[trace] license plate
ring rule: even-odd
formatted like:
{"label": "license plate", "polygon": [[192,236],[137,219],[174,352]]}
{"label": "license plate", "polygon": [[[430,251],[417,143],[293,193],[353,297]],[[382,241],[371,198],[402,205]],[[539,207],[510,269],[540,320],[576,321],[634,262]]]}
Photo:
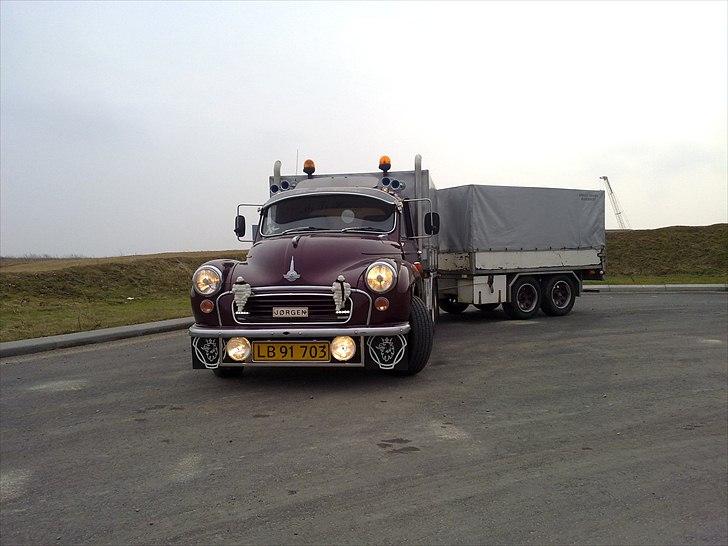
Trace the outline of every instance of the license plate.
{"label": "license plate", "polygon": [[308,307],[273,307],[272,312],[272,316],[276,318],[297,318],[308,317]]}
{"label": "license plate", "polygon": [[328,342],[300,342],[296,343],[286,342],[253,342],[253,361],[259,362],[274,361],[307,361],[328,362],[330,359],[330,346]]}

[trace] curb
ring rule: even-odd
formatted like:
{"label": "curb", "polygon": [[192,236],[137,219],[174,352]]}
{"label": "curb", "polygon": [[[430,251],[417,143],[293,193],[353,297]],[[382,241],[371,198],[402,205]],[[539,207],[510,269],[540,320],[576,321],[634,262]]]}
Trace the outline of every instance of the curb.
{"label": "curb", "polygon": [[583,287],[583,292],[596,293],[658,293],[691,292],[724,292],[728,291],[728,284],[678,284],[656,285],[589,285],[585,284]]}
{"label": "curb", "polygon": [[0,357],[7,357],[34,353],[56,349],[79,346],[128,338],[189,328],[195,320],[191,317],[186,318],[176,319],[118,327],[36,338],[0,343]]}

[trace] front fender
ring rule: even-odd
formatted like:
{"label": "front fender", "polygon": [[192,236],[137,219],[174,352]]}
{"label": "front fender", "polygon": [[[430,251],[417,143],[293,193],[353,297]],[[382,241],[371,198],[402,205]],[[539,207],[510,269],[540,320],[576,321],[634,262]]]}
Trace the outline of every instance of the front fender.
{"label": "front fender", "polygon": [[367,291],[371,296],[373,301],[380,297],[386,297],[389,301],[389,308],[384,311],[378,311],[375,306],[372,311],[371,325],[379,325],[406,322],[409,318],[411,298],[417,282],[416,270],[409,264],[405,262],[401,262],[397,264],[398,268],[398,275],[397,282],[391,290],[385,293],[380,294],[370,291],[365,283],[362,289]]}
{"label": "front fender", "polygon": [[220,290],[215,294],[208,297],[202,296],[195,291],[194,287],[190,286],[190,296],[193,315],[197,324],[212,326],[218,326],[218,316],[216,308],[210,313],[203,313],[200,309],[200,303],[205,299],[209,299],[215,302],[219,293],[229,290],[234,279],[232,273],[236,266],[242,262],[237,260],[223,259],[214,259],[206,262],[200,266],[209,265],[213,266],[220,270],[222,274],[222,281]]}

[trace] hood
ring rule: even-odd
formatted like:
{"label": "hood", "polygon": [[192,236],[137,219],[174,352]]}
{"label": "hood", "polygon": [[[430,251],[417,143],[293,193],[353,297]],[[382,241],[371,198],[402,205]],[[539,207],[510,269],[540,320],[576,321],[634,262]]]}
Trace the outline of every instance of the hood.
{"label": "hood", "polygon": [[[287,237],[266,239],[256,244],[249,252],[246,262],[239,264],[231,276],[230,283],[241,274],[251,286],[297,286],[330,285],[342,273],[352,286],[357,286],[367,265],[378,259],[385,258],[401,260],[401,247],[395,242],[377,237],[365,237],[349,235],[329,236],[318,234],[298,234],[297,245],[293,245],[294,237]],[[293,270],[300,276],[291,282],[283,277],[291,270],[293,260]]]}

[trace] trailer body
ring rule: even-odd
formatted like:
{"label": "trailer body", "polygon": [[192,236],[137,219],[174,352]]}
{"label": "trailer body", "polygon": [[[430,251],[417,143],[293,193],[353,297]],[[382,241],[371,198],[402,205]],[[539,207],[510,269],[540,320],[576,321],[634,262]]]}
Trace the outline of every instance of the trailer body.
{"label": "trailer body", "polygon": [[527,274],[535,275],[542,280],[556,274],[566,274],[572,278],[576,292],[580,293],[582,278],[598,278],[602,275],[605,242],[604,191],[567,189],[481,185],[466,185],[437,190],[438,211],[441,219],[438,262],[440,296],[465,304],[496,304],[510,302],[511,298],[508,288],[520,277]]}

